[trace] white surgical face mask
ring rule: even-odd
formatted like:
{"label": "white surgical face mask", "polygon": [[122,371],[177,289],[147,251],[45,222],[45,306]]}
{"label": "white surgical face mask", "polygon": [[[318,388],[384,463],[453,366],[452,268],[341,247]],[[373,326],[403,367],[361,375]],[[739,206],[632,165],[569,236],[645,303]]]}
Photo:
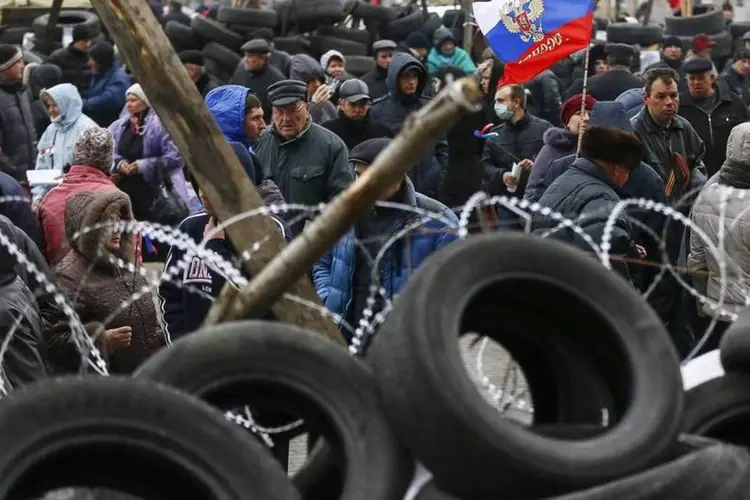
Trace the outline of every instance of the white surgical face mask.
{"label": "white surgical face mask", "polygon": [[509,120],[512,114],[508,109],[507,105],[501,103],[495,102],[494,106],[494,110],[497,117],[501,120]]}

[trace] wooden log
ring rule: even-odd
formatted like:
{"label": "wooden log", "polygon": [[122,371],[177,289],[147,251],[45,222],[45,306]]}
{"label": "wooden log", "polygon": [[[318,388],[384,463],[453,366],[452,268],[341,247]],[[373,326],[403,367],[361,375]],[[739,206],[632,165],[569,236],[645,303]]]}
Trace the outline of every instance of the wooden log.
{"label": "wooden log", "polygon": [[465,21],[463,27],[463,48],[470,54],[472,54],[472,49],[475,21],[474,23],[473,10],[473,0],[461,0],[461,7],[465,14]]}
{"label": "wooden log", "polygon": [[[210,203],[213,211],[219,220],[227,220],[234,215],[264,206],[264,202],[254,188],[205,104],[202,97],[186,72],[145,0],[92,0],[92,4],[117,45],[120,53],[148,96],[150,101]],[[285,244],[273,221],[267,217],[250,217],[230,226],[226,231],[237,249],[250,249],[256,241],[265,241],[244,266],[252,275],[256,274],[284,248]],[[321,315],[318,310],[287,300],[279,300],[270,305],[275,316],[282,321],[299,325],[318,332],[340,343],[345,343],[339,331],[330,319]],[[323,307],[310,281],[305,277],[297,277],[285,291]]]}
{"label": "wooden log", "polygon": [[411,167],[419,162],[431,145],[466,113],[481,109],[482,92],[477,82],[472,78],[462,78],[448,86],[426,106],[408,117],[399,134],[384,152],[380,154],[371,167],[346,190],[338,195],[306,228],[303,233],[293,241],[243,289],[238,292],[238,296],[229,307],[226,317],[232,319],[244,317],[248,311],[261,309],[281,295],[289,284],[308,271],[321,255],[333,245],[358,218],[365,214],[390,186],[402,179]]}

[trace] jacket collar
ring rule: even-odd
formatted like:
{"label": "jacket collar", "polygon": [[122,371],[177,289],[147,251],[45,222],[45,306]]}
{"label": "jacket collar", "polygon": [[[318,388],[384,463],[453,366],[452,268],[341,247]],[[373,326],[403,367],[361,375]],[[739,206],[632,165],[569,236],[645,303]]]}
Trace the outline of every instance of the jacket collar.
{"label": "jacket collar", "polygon": [[[723,80],[717,80],[714,88],[718,97],[717,103],[727,102],[732,102],[731,96],[729,94],[728,88],[726,84]],[[697,106],[695,100],[689,91],[682,93],[680,99],[681,105]]]}
{"label": "jacket collar", "polygon": [[604,170],[593,162],[585,158],[580,157],[575,160],[571,166],[578,169],[603,182],[618,193],[620,192],[621,188],[614,183],[609,177]]}
{"label": "jacket collar", "polygon": [[73,165],[63,179],[63,183],[80,178],[94,179],[107,180],[111,180],[108,174],[94,167],[85,165]]}
{"label": "jacket collar", "polygon": [[289,144],[304,138],[311,128],[313,124],[312,117],[309,117],[307,123],[301,132],[295,137],[291,139],[287,140],[282,137],[277,131],[275,125],[272,125],[271,128],[272,133],[279,139],[280,143],[279,145],[282,146]]}
{"label": "jacket collar", "polygon": [[[639,112],[637,116],[643,124],[648,133],[656,133],[662,130],[656,123],[651,116],[646,105],[644,104]],[[666,130],[675,129],[682,130],[684,127],[678,115],[675,115],[672,121],[667,125]]]}

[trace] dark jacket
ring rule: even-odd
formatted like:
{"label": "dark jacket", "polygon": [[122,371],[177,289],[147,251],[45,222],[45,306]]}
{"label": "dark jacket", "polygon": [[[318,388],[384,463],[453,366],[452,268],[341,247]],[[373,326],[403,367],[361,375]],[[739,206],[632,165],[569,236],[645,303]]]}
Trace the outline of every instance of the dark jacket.
{"label": "dark jacket", "polygon": [[[218,297],[226,281],[226,275],[221,265],[215,262],[208,262],[203,258],[193,253],[189,253],[176,246],[172,246],[169,251],[165,265],[165,272],[175,274],[174,278],[161,281],[158,292],[164,326],[165,342],[169,344],[199,328],[203,322],[212,304],[211,298]],[[187,235],[197,245],[203,240],[205,227],[209,221],[210,215],[203,211],[191,215],[180,223],[178,230]],[[228,238],[214,238],[206,242],[205,250],[213,252],[231,266],[240,267],[240,263],[235,257],[236,251]],[[275,217],[271,216],[283,237],[289,242],[290,236],[285,224]],[[183,263],[185,268],[179,267]]]}
{"label": "dark jacket", "polygon": [[353,120],[349,118],[341,112],[339,112],[339,117],[335,119],[323,123],[322,126],[334,133],[343,140],[347,147],[350,151],[359,144],[369,139],[385,137],[393,137],[392,131],[385,123],[372,119],[370,113],[367,114],[364,120],[360,121]]}
{"label": "dark jacket", "polygon": [[88,92],[92,74],[88,66],[89,57],[87,52],[82,52],[74,49],[72,44],[67,47],[61,48],[53,52],[50,56],[47,62],[54,64],[61,68],[63,73],[62,82],[74,84],[81,94]]}
{"label": "dark jacket", "polygon": [[370,96],[374,100],[387,95],[389,91],[387,80],[388,70],[382,68],[376,64],[372,70],[362,76],[361,80],[367,84]]}
{"label": "dark jacket", "polygon": [[719,80],[716,85],[717,103],[710,114],[706,113],[695,101],[689,92],[680,95],[679,115],[689,122],[703,141],[706,148],[706,154],[704,160],[706,171],[709,177],[716,173],[723,164],[726,157],[727,140],[733,127],[748,120],[748,112],[740,98],[730,91],[726,84]]}
{"label": "dark jacket", "polygon": [[100,126],[106,128],[119,118],[126,101],[126,91],[131,85],[130,78],[123,68],[115,65],[106,71],[93,75],[89,91],[83,101],[83,112],[95,121]]}
{"label": "dark jacket", "polygon": [[267,97],[267,89],[275,83],[285,79],[284,75],[277,69],[267,62],[261,70],[252,72],[247,70],[244,59],[241,60],[229,82],[231,84],[244,86],[250,89],[254,94],[258,96],[263,104],[264,114],[269,121],[271,114],[271,107]]}
{"label": "dark jacket", "polygon": [[201,77],[196,83],[196,86],[203,97],[205,98],[209,92],[213,90],[219,86],[219,83],[212,79],[208,73],[204,73]]}
{"label": "dark jacket", "polygon": [[722,74],[722,78],[732,92],[739,96],[746,107],[750,106],[750,77],[746,75],[743,75],[737,72],[731,66]]}
{"label": "dark jacket", "polygon": [[34,168],[37,153],[36,148],[37,141],[35,127],[28,94],[24,90],[23,84],[20,82],[16,84],[0,83],[0,168],[20,182],[26,182],[26,171]]}
{"label": "dark jacket", "polygon": [[29,199],[29,193],[25,191],[18,181],[4,172],[0,172],[0,197],[15,197],[13,201],[10,200],[0,203],[0,214],[8,218],[13,224],[21,229],[32,239],[39,249],[44,248],[42,234],[37,220],[31,209],[29,201],[24,201]]}
{"label": "dark jacket", "polygon": [[[627,90],[634,88],[639,88],[643,87],[643,81],[628,71],[617,69],[613,69],[609,71],[595,75],[588,79],[588,93],[598,101],[614,101],[621,94]],[[583,88],[582,84],[583,80],[577,80],[568,91],[568,96],[582,93]]]}
{"label": "dark jacket", "polygon": [[560,81],[554,73],[549,69],[544,71],[525,84],[525,87],[531,92],[531,99],[527,110],[533,115],[543,119],[556,126],[560,126],[560,107],[563,101],[562,96],[563,92]]}
{"label": "dark jacket", "polygon": [[41,137],[51,122],[49,116],[46,106],[40,98],[40,94],[42,90],[54,87],[62,82],[62,71],[57,65],[51,64],[40,64],[30,69],[27,92],[29,97],[36,135],[36,137]]}
{"label": "dark jacket", "polygon": [[482,189],[482,181],[483,173],[481,160],[485,140],[475,137],[474,132],[483,128],[486,123],[486,112],[483,108],[479,111],[463,116],[446,134],[447,142],[449,146],[449,158],[448,167],[438,200],[451,208],[463,206],[471,196]]}
{"label": "dark jacket", "polygon": [[484,180],[491,195],[505,195],[519,197],[523,196],[528,175],[525,170],[520,180],[517,190],[513,193],[508,192],[503,180],[503,174],[512,170],[513,163],[517,163],[524,159],[535,159],[543,147],[545,132],[552,126],[549,122],[533,116],[526,112],[521,120],[516,123],[506,122],[494,127],[490,133],[498,135],[486,139],[482,161],[484,173]]}
{"label": "dark jacket", "polygon": [[[297,54],[291,57],[290,78],[307,83],[316,80],[322,83],[326,82],[326,76],[319,62],[306,54]],[[309,101],[310,113],[314,123],[321,124],[325,122],[336,118],[338,114],[336,107],[329,100],[320,105],[314,103]]]}
{"label": "dark jacket", "polygon": [[[5,342],[8,334],[12,335],[0,372],[4,372],[14,389],[47,377],[46,348],[43,335],[43,325],[39,306],[30,290],[18,274],[16,258],[15,259],[4,246],[0,248],[0,342]],[[0,218],[0,232],[12,242],[17,242],[16,229],[7,218]]]}
{"label": "dark jacket", "polygon": [[[670,172],[674,171],[676,175],[674,186],[667,194],[668,199],[672,202],[679,200],[687,193],[692,191],[692,195],[684,206],[692,205],[692,201],[707,180],[705,168],[703,161],[706,151],[705,145],[688,121],[677,114],[665,130],[660,130],[649,114],[648,109],[645,105],[643,108],[631,121],[634,132],[639,136],[644,145],[644,162],[651,166],[661,177],[668,189],[670,182]],[[680,154],[686,161],[690,172],[689,176],[682,174],[679,168],[675,163],[674,153]]]}
{"label": "dark jacket", "polygon": [[558,128],[548,128],[543,135],[544,145],[537,156],[531,169],[524,194],[524,198],[530,200],[538,200],[546,187],[544,181],[551,164],[556,160],[562,157],[575,153],[578,140],[578,135],[566,129]]}
{"label": "dark jacket", "polygon": [[[374,101],[371,112],[373,119],[379,120],[387,124],[395,136],[400,130],[406,117],[426,105],[429,99],[422,95],[428,83],[428,76],[425,67],[416,59],[410,55],[403,53],[398,53],[394,55],[388,70],[387,82],[389,94]],[[432,150],[427,153],[419,165],[408,172],[417,192],[436,199],[443,178],[448,165],[448,147],[445,138],[441,138]],[[419,72],[419,83],[416,93],[411,96],[404,95],[398,88],[398,79],[400,74],[409,67],[416,67]]]}
{"label": "dark jacket", "polygon": [[291,69],[291,55],[285,51],[277,50],[273,50],[270,55],[269,60],[270,64],[277,69],[283,74],[285,78],[289,78]]}
{"label": "dark jacket", "polygon": [[[620,201],[619,187],[614,184],[600,167],[585,158],[579,157],[563,174],[554,181],[539,200],[539,204],[550,209],[575,222],[596,244],[601,244],[605,226],[614,206]],[[614,255],[635,256],[635,245],[630,236],[630,228],[624,217],[620,215],[613,226],[610,241],[610,252]],[[571,229],[564,227],[551,233],[551,237],[568,242],[588,252],[592,251],[591,246]],[[558,226],[558,221],[548,217],[540,218],[534,223],[534,232],[543,233]],[[617,269],[629,279],[627,264]]]}

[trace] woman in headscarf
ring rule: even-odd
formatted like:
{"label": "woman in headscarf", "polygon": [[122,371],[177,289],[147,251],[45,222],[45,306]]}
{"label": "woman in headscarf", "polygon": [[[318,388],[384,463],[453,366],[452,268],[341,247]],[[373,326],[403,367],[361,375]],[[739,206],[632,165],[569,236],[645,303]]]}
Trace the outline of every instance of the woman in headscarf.
{"label": "woman in headscarf", "polygon": [[[92,126],[96,126],[96,123],[82,112],[82,99],[76,87],[69,83],[63,83],[41,92],[41,98],[47,109],[51,122],[41,137],[37,146],[38,152],[35,170],[56,169],[61,169],[72,163],[75,143],[81,131]],[[53,187],[51,186],[38,186],[32,189],[33,198],[36,202]]]}
{"label": "woman in headscarf", "polygon": [[341,52],[334,50],[328,50],[321,58],[320,63],[326,75],[326,83],[330,85],[334,86],[343,81],[350,79],[352,77],[345,70],[346,59]]}

